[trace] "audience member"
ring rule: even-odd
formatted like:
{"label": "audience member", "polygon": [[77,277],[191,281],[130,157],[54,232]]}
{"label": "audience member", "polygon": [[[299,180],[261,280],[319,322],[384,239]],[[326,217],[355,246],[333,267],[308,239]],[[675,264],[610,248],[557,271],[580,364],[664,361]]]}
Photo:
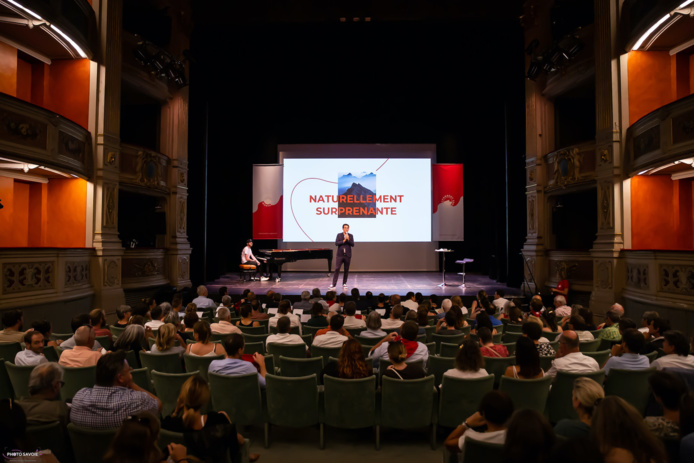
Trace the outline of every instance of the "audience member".
{"label": "audience member", "polygon": [[284,299],[279,302],[278,311],[276,316],[269,319],[269,329],[276,326],[279,319],[283,317],[289,317],[292,327],[299,327],[299,332],[301,335],[302,329],[301,321],[299,317],[291,312],[291,303],[288,299]]}
{"label": "audience member", "polygon": [[[554,356],[555,352],[549,343],[547,339],[542,337],[542,329],[540,325],[530,320],[526,320],[523,324],[521,329],[523,336],[525,336],[532,340],[541,356]],[[546,342],[541,342],[542,338]]]}
{"label": "audience member", "polygon": [[641,322],[641,326],[639,329],[639,331],[645,334],[649,333],[649,327],[654,320],[660,318],[658,311],[645,311],[642,315]]}
{"label": "audience member", "polygon": [[479,378],[490,375],[484,367],[484,360],[479,345],[470,339],[466,339],[462,344],[455,358],[455,368],[446,371],[443,376],[467,379]]}
{"label": "audience member", "polygon": [[452,310],[448,310],[445,314],[444,318],[439,320],[436,327],[436,334],[443,335],[458,335],[462,334],[462,331],[456,328],[457,320],[456,313]]}
{"label": "audience member", "polygon": [[119,327],[124,328],[128,325],[130,318],[132,314],[132,308],[128,305],[121,305],[116,309],[116,313],[117,321],[115,326]]}
{"label": "audience member", "polygon": [[665,371],[657,371],[648,378],[649,385],[657,403],[663,407],[663,416],[649,416],[644,419],[644,422],[650,431],[656,436],[661,439],[680,439],[680,403],[681,399],[687,392],[686,386],[680,377],[672,373]]}
{"label": "audience member", "polygon": [[344,318],[338,315],[339,316],[332,316],[329,321],[329,328],[320,330],[316,334],[311,345],[319,347],[340,347],[351,337],[347,331],[343,329],[344,322]]}
{"label": "audience member", "polygon": [[401,341],[388,342],[388,357],[391,363],[387,368],[383,375],[391,378],[405,380],[425,378],[426,373],[419,363],[407,363],[408,353],[406,348]]}
{"label": "audience member", "polygon": [[508,357],[509,353],[507,347],[501,344],[494,344],[491,331],[487,327],[483,327],[477,330],[482,356],[491,357]]}
{"label": "audience member", "polygon": [[266,339],[266,344],[306,344],[300,335],[294,334],[290,334],[291,322],[288,317],[281,317],[277,323],[277,327],[278,333],[269,335]]}
{"label": "audience member", "polygon": [[612,368],[634,370],[639,370],[649,368],[650,362],[646,356],[639,354],[645,344],[645,340],[642,334],[634,328],[624,331],[621,338],[621,343],[618,349],[612,349],[613,356],[609,358],[603,367],[606,377]]}
{"label": "audience member", "polygon": [[240,312],[241,320],[236,322],[236,326],[253,327],[258,327],[262,325],[257,321],[252,318],[252,309],[250,304],[245,303],[240,305]]}
{"label": "audience member", "polygon": [[102,354],[100,351],[91,351],[95,341],[94,330],[88,326],[82,326],[75,332],[74,337],[76,345],[73,349],[62,352],[59,361],[60,365],[67,367],[84,367],[96,365]]}
{"label": "audience member", "polygon": [[505,292],[501,289],[497,289],[493,297],[492,303],[497,309],[501,317],[507,313],[507,310],[511,303],[512,302],[505,298]]}
{"label": "audience member", "polygon": [[108,336],[111,341],[113,340],[111,331],[107,327],[105,312],[101,309],[94,309],[89,312],[90,324],[94,330],[95,336]]}
{"label": "audience member", "polygon": [[584,342],[591,341],[595,339],[593,335],[587,328],[585,321],[582,316],[576,314],[570,316],[568,322],[565,324],[564,329],[569,330],[573,330],[576,334],[578,336],[579,342]]}
{"label": "audience member", "polygon": [[574,380],[572,395],[572,405],[578,416],[578,419],[561,419],[556,425],[554,429],[557,434],[568,439],[582,437],[588,437],[590,433],[591,422],[594,410],[597,405],[605,396],[603,387],[592,379],[585,377],[579,377]]}
{"label": "audience member", "polygon": [[186,447],[180,444],[172,443],[167,446],[170,457],[167,461],[157,443],[160,430],[159,420],[156,416],[148,412],[141,412],[127,418],[120,427],[109,447],[103,459],[104,463],[161,463],[185,461],[191,461],[186,458]]}
{"label": "audience member", "polygon": [[[84,313],[82,314],[78,314],[73,317],[71,321],[71,329],[74,334],[77,330],[77,329],[83,326],[91,326],[90,318],[88,313]],[[61,349],[71,349],[75,347],[75,339],[73,334],[73,336],[64,341],[60,345]],[[97,351],[101,351],[102,347],[98,341],[95,341],[94,345],[92,350]]]}
{"label": "audience member", "polygon": [[309,311],[312,307],[312,303],[308,301],[312,295],[307,291],[302,291],[301,296],[300,294],[301,300],[295,303],[293,307],[294,310],[302,310],[305,312]]}
{"label": "audience member", "polygon": [[665,355],[653,361],[651,364],[659,370],[666,368],[681,368],[690,370],[694,369],[694,356],[689,356],[689,342],[684,334],[679,331],[671,330],[665,332],[663,337],[662,350]]}
{"label": "audience member", "polygon": [[645,336],[648,341],[641,353],[644,354],[648,354],[654,351],[662,350],[664,341],[664,333],[670,330],[670,321],[662,318],[653,319],[648,327],[648,332]]}
{"label": "audience member", "polygon": [[113,351],[131,351],[135,352],[138,361],[138,365],[132,365],[131,367],[140,368],[139,359],[139,352],[146,351],[148,350],[148,343],[146,339],[146,331],[143,325],[133,323],[127,327],[123,333],[117,338],[113,345]]}
{"label": "audience member", "polygon": [[503,463],[518,463],[533,462],[542,463],[547,462],[557,439],[554,431],[547,419],[541,414],[535,410],[527,409],[522,409],[514,412],[508,424],[503,453]]}
{"label": "audience member", "polygon": [[231,296],[227,295],[223,295],[221,299],[221,302],[217,309],[215,316],[221,319],[220,314],[220,309],[225,308],[227,309],[231,312],[236,310],[232,307],[232,300]]}
{"label": "audience member", "polygon": [[127,417],[143,411],[148,411],[158,415],[161,409],[161,401],[151,393],[139,387],[133,380],[130,367],[125,358],[125,352],[120,351],[106,354],[99,359],[96,366],[96,378],[94,387],[80,389],[73,398],[70,414],[70,419],[75,425],[95,429],[109,429],[118,428]]}
{"label": "audience member", "polygon": [[427,361],[429,354],[427,346],[417,341],[418,331],[418,327],[416,323],[410,321],[403,323],[401,329],[401,335],[399,336],[395,333],[390,333],[385,337],[370,350],[369,356],[374,359],[374,367],[377,367],[377,363],[379,359],[388,359],[388,345],[392,342],[401,341],[406,349],[408,362],[415,362],[420,360]]}
{"label": "audience member", "polygon": [[25,334],[23,330],[23,311],[17,309],[5,311],[2,315],[2,322],[4,329],[0,333],[0,342],[23,342]]}
{"label": "audience member", "polygon": [[412,310],[417,310],[417,309],[419,305],[416,301],[415,298],[415,293],[411,291],[406,294],[404,299],[401,303],[405,312]]}
{"label": "audience member", "polygon": [[19,366],[24,366],[37,365],[48,361],[43,354],[44,344],[44,339],[42,334],[37,331],[27,331],[24,337],[25,350],[18,352],[15,357],[14,363]]}
{"label": "audience member", "polygon": [[319,288],[314,288],[312,291],[312,296],[309,300],[310,303],[313,304],[317,302],[321,304],[323,307],[325,312],[327,312],[329,308],[329,306],[325,300],[321,297],[321,293]]}
{"label": "audience member", "polygon": [[483,327],[487,327],[493,334],[498,334],[494,327],[492,319],[495,319],[495,317],[490,317],[488,313],[483,310],[476,315],[474,328],[472,331],[473,333],[477,333],[477,330]]}
{"label": "audience member", "polygon": [[0,448],[2,449],[3,461],[9,462],[14,461],[20,462],[43,463],[58,463],[57,458],[52,453],[50,449],[42,449],[36,457],[28,457],[23,455],[24,452],[36,452],[36,446],[33,446],[26,431],[27,425],[27,419],[22,407],[17,405],[12,399],[0,399]]}
{"label": "audience member", "polygon": [[191,344],[188,344],[186,348],[186,353],[196,356],[210,356],[223,355],[228,354],[220,343],[211,342],[211,332],[210,327],[207,321],[202,320],[195,323],[193,331],[194,338],[196,342]]}
{"label": "audience member", "polygon": [[[166,323],[159,328],[154,344],[151,347],[151,353],[156,354],[171,354],[176,353],[182,357],[185,352],[185,342],[178,334],[174,325],[169,323]],[[178,341],[179,345],[175,345],[176,341]]]}
{"label": "audience member", "polygon": [[231,313],[228,307],[221,307],[217,310],[219,321],[218,323],[211,323],[210,328],[211,332],[215,334],[227,334],[236,333],[241,334],[241,330],[236,326],[231,323]]}
{"label": "audience member", "polygon": [[39,425],[51,423],[58,421],[65,428],[68,422],[69,410],[65,402],[61,400],[60,394],[63,383],[63,368],[55,362],[48,362],[35,367],[30,374],[28,383],[29,397],[16,401],[24,410],[28,425]]}
{"label": "audience member", "polygon": [[373,370],[366,362],[361,344],[356,339],[348,339],[342,346],[337,361],[330,361],[325,367],[323,371],[324,375],[346,379],[358,379],[373,375]]}
{"label": "audience member", "polygon": [[253,354],[253,360],[259,366],[260,371],[250,362],[242,360],[245,344],[243,336],[239,334],[235,333],[228,336],[224,341],[224,349],[226,352],[226,359],[214,360],[209,364],[209,372],[225,375],[235,376],[252,373],[257,373],[260,386],[264,388],[266,384],[265,380],[266,372],[265,360],[263,356],[257,352]]}
{"label": "audience member", "polygon": [[356,303],[353,301],[346,301],[344,308],[344,313],[345,317],[344,326],[346,328],[366,328],[366,324],[364,319],[357,319],[355,315],[356,315]]}
{"label": "audience member", "polygon": [[543,313],[542,311],[540,317],[543,324],[542,331],[549,332],[562,332],[562,327],[557,324],[556,316],[554,310],[545,310]]}
{"label": "audience member", "polygon": [[359,335],[362,337],[383,337],[389,334],[381,329],[382,323],[381,316],[376,312],[372,310],[366,318],[366,330],[361,332]]}
{"label": "audience member", "polygon": [[306,325],[309,326],[322,328],[328,326],[328,320],[325,314],[326,310],[322,304],[318,302],[313,302],[311,309],[311,318],[307,321]]}
{"label": "audience member", "polygon": [[198,309],[203,309],[210,308],[212,309],[216,307],[216,305],[213,300],[208,297],[208,290],[204,285],[200,285],[197,289],[197,293],[198,297],[193,299],[192,303],[196,304]]}
{"label": "audience member", "polygon": [[600,368],[596,360],[579,352],[579,340],[577,335],[573,330],[568,330],[563,332],[560,340],[559,351],[556,356],[555,360],[552,361],[552,366],[546,374],[554,377],[560,371],[572,373],[580,373],[596,371]]}
{"label": "audience member", "polygon": [[395,304],[390,311],[390,316],[387,318],[382,320],[382,329],[396,329],[401,327],[404,322],[401,319],[403,312],[403,307],[399,304]]}
{"label": "audience member", "polygon": [[566,300],[565,296],[561,295],[556,295],[554,298],[554,307],[555,307],[554,311],[557,317],[562,318],[571,316],[572,308],[568,306]]}
{"label": "audience member", "polygon": [[52,327],[51,323],[47,320],[35,320],[32,324],[33,331],[40,332],[43,336],[43,341],[44,347],[57,347],[63,342],[60,339],[54,340],[51,339],[52,331]]}
{"label": "audience member", "polygon": [[262,311],[262,309],[258,300],[255,299],[249,302],[251,306],[252,311],[251,314],[251,318],[255,320],[264,320],[270,318],[268,314]]}
{"label": "audience member", "polygon": [[602,329],[600,329],[598,336],[599,339],[604,339],[612,341],[621,341],[621,335],[619,331],[619,320],[620,318],[618,312],[613,310],[611,310],[606,313],[604,325]]}
{"label": "audience member", "polygon": [[587,330],[593,331],[598,329],[594,323],[594,319],[593,312],[588,308],[580,306],[576,313],[582,317],[583,317]]}
{"label": "audience member", "polygon": [[544,377],[545,373],[540,366],[540,359],[538,351],[534,343],[530,338],[523,336],[517,339],[515,353],[516,365],[508,366],[503,376],[512,377],[518,379],[534,379]]}

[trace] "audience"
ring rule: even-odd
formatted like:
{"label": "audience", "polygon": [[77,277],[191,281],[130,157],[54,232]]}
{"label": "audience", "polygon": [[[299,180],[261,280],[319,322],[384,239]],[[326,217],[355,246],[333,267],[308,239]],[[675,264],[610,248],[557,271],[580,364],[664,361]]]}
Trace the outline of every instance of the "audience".
{"label": "audience", "polygon": [[666,371],[657,371],[648,378],[649,385],[657,403],[663,407],[663,416],[648,416],[643,420],[649,430],[657,437],[663,439],[680,439],[680,401],[687,391],[686,384],[676,375]]}
{"label": "audience", "polygon": [[595,408],[605,396],[603,387],[592,379],[585,377],[579,377],[574,380],[572,395],[572,405],[578,416],[578,419],[565,419],[559,420],[554,429],[557,434],[568,439],[589,436],[593,412]]}
{"label": "audience", "polygon": [[516,361],[516,365],[508,366],[503,376],[519,379],[534,379],[544,377],[545,373],[540,366],[540,359],[538,351],[533,341],[526,337],[520,337],[517,341],[515,355]]}
{"label": "audience", "polygon": [[29,397],[16,401],[24,410],[28,425],[41,425],[58,421],[65,430],[69,415],[69,409],[65,402],[61,400],[60,394],[63,383],[63,368],[55,362],[48,362],[35,367],[30,374],[28,383]]}
{"label": "audience", "polygon": [[213,300],[208,297],[208,290],[204,285],[200,285],[197,289],[197,293],[198,297],[193,299],[192,303],[194,303],[198,309],[205,309],[207,308],[212,309],[217,307]]}
{"label": "audience", "polygon": [[162,321],[163,313],[162,308],[157,305],[150,310],[150,321],[145,323],[145,328],[148,328],[152,330],[157,330],[160,326],[164,324],[163,319]]}
{"label": "audience", "polygon": [[532,340],[540,356],[555,356],[555,351],[549,343],[547,339],[542,337],[542,329],[541,325],[531,320],[526,320],[523,324],[521,329],[523,336],[527,337]]}
{"label": "audience", "polygon": [[33,331],[39,332],[43,335],[43,339],[44,347],[59,347],[63,340],[52,340],[51,337],[52,331],[52,327],[51,323],[47,320],[35,320],[32,324]]}
{"label": "audience", "polygon": [[[174,325],[169,323],[166,323],[159,328],[155,341],[151,348],[151,353],[156,354],[171,354],[175,353],[182,357],[185,352],[185,342],[178,334]],[[178,341],[179,345],[177,347],[174,343]]]}
{"label": "audience", "polygon": [[298,327],[300,335],[302,332],[300,317],[292,313],[291,312],[291,303],[288,299],[284,299],[279,302],[278,309],[276,316],[269,319],[269,332],[271,332],[271,328],[276,327],[279,319],[283,317],[289,317],[292,327]]}
{"label": "audience", "polygon": [[23,342],[25,334],[23,330],[23,312],[18,309],[5,311],[2,315],[2,322],[4,329],[0,333],[0,342]]}
{"label": "audience", "polygon": [[651,364],[659,370],[666,368],[678,368],[694,370],[694,356],[689,356],[689,342],[682,332],[678,331],[672,330],[664,333],[663,337],[662,350],[665,355],[653,361]]}
{"label": "audience", "polygon": [[229,334],[234,333],[241,334],[241,330],[236,326],[231,323],[231,313],[229,308],[225,307],[220,307],[217,312],[217,316],[220,322],[216,323],[212,323],[210,326],[211,332],[215,334]]}
{"label": "audience", "polygon": [[648,342],[647,343],[641,353],[644,354],[648,354],[652,352],[662,350],[664,341],[664,333],[670,330],[670,321],[662,318],[654,318],[648,327],[648,331],[645,335]]}
{"label": "audience", "polygon": [[445,314],[444,318],[440,319],[436,327],[436,334],[443,335],[458,335],[463,334],[461,330],[457,329],[457,318],[456,313],[452,310],[448,310]]}
{"label": "audience", "polygon": [[116,310],[116,316],[118,320],[117,321],[114,326],[124,328],[128,325],[130,318],[132,314],[132,310],[130,306],[126,305],[120,305]]}
{"label": "audience", "polygon": [[37,365],[48,361],[43,354],[44,344],[44,337],[39,331],[27,331],[24,337],[25,350],[18,352],[15,357],[14,362],[16,365],[25,366]]}
{"label": "audience", "polygon": [[358,379],[373,375],[373,370],[366,362],[361,344],[356,339],[349,339],[343,344],[337,361],[330,361],[325,367],[323,371],[324,375],[346,379]]}
{"label": "audience", "polygon": [[58,459],[52,453],[50,449],[42,449],[39,455],[35,457],[31,457],[21,456],[25,452],[36,452],[36,448],[30,441],[29,436],[27,436],[27,419],[22,407],[17,405],[12,399],[0,399],[0,445],[3,455],[3,461],[13,462],[11,461],[38,463],[58,463]]}
{"label": "audience", "polygon": [[359,336],[373,338],[386,336],[389,333],[387,333],[381,329],[382,325],[381,317],[376,311],[372,311],[366,318],[366,330],[359,333]]}
{"label": "audience", "polygon": [[266,344],[306,344],[300,335],[294,334],[290,334],[291,322],[288,317],[281,317],[277,323],[277,327],[278,333],[269,335],[266,339]]}
{"label": "audience", "polygon": [[323,304],[319,302],[313,302],[311,308],[311,318],[307,321],[306,325],[308,326],[322,328],[328,326],[328,319],[325,314],[326,310]]}
{"label": "audience", "polygon": [[329,328],[317,331],[312,343],[313,346],[330,348],[333,347],[340,347],[351,337],[347,331],[343,329],[344,322],[344,318],[338,315],[331,317],[329,321]]}
{"label": "audience", "polygon": [[346,301],[344,307],[344,319],[345,317],[344,326],[346,328],[356,328],[354,329],[362,328],[366,328],[366,324],[364,320],[356,318],[356,303],[353,301]]}
{"label": "audience", "polygon": [[579,352],[579,340],[577,334],[571,330],[564,331],[560,339],[559,350],[555,358],[552,362],[552,366],[546,374],[554,377],[560,371],[572,373],[582,373],[596,371],[600,368],[596,360]]}
{"label": "audience", "polygon": [[503,453],[503,463],[520,463],[531,462],[542,463],[547,462],[557,439],[554,431],[547,419],[537,411],[529,409],[522,409],[515,412],[508,423]]}
{"label": "audience", "polygon": [[508,357],[509,353],[507,347],[501,344],[494,344],[491,331],[487,327],[483,327],[477,330],[477,334],[479,338],[479,344],[480,342],[482,356],[491,357]]}
{"label": "audience", "polygon": [[263,356],[257,352],[253,354],[253,360],[258,366],[260,371],[250,362],[242,360],[245,344],[243,336],[235,333],[228,336],[224,342],[224,349],[226,352],[226,359],[214,360],[209,364],[209,372],[225,375],[235,376],[252,373],[257,373],[260,386],[264,388],[266,384],[265,380],[266,372],[265,360]]}
{"label": "audience", "polygon": [[403,312],[403,308],[401,304],[397,304],[392,307],[390,312],[390,316],[382,321],[382,329],[396,329],[401,327],[404,322],[401,319]]}
{"label": "audience", "polygon": [[382,358],[387,360],[388,356],[388,345],[392,342],[398,341],[402,342],[407,352],[407,362],[415,362],[421,360],[426,362],[429,356],[428,347],[424,344],[417,341],[418,331],[418,327],[416,323],[412,321],[404,322],[401,328],[401,335],[399,336],[395,333],[390,333],[374,346],[370,349],[369,356],[374,359],[374,366],[376,369],[378,360]]}
{"label": "audience", "polygon": [[95,342],[94,330],[89,326],[83,326],[78,328],[74,335],[75,347],[69,350],[65,350],[61,355],[59,361],[60,365],[67,367],[86,367],[96,365],[102,354],[100,351],[93,351],[92,348]]}
{"label": "audience", "polygon": [[94,330],[95,336],[108,336],[111,341],[113,340],[111,331],[107,327],[105,312],[101,309],[95,309],[89,312],[90,324]]}
{"label": "audience", "polygon": [[[88,313],[84,313],[82,314],[78,314],[73,317],[71,321],[71,329],[74,334],[80,327],[85,326],[91,326],[91,321]],[[71,349],[75,347],[75,340],[74,335],[60,344],[61,349]],[[101,351],[102,347],[98,341],[95,341],[94,345],[91,350],[97,351]]]}
{"label": "audience", "polygon": [[407,380],[424,378],[427,375],[422,366],[418,363],[407,363],[408,353],[407,349],[402,341],[394,341],[388,343],[388,357],[391,363],[383,374],[385,376],[396,379]]}
{"label": "audience", "polygon": [[251,327],[260,327],[261,325],[260,323],[252,318],[252,308],[250,304],[245,303],[240,305],[240,310],[241,320],[236,322],[236,326]]}
{"label": "audience", "polygon": [[208,356],[224,355],[227,353],[222,345],[211,341],[211,332],[210,327],[207,321],[201,320],[194,324],[193,332],[195,343],[188,344],[186,348],[186,353],[199,357]]}
{"label": "audience", "polygon": [[191,461],[186,459],[186,447],[180,444],[172,443],[168,445],[169,459],[165,459],[163,453],[158,446],[157,442],[160,430],[159,420],[156,416],[148,412],[141,412],[127,418],[120,427],[104,457],[103,463],[166,463],[170,461]]}
{"label": "audience", "polygon": [[466,379],[470,379],[489,376],[489,373],[484,368],[484,360],[479,345],[473,341],[467,338],[462,344],[455,358],[455,368],[444,371],[444,376]]}
{"label": "audience", "polygon": [[642,334],[634,328],[625,330],[621,338],[621,343],[618,348],[613,348],[612,352],[613,356],[609,358],[603,367],[605,375],[609,375],[611,368],[634,370],[646,369],[650,367],[650,360],[645,356],[639,354],[645,344],[645,340]]}
{"label": "audience", "polygon": [[158,415],[161,409],[161,401],[151,393],[139,387],[133,380],[130,367],[127,362],[125,352],[120,351],[106,354],[99,359],[96,366],[96,377],[94,387],[80,389],[73,398],[70,414],[70,419],[75,425],[95,429],[111,429],[118,428],[128,416],[132,416],[143,411],[148,411]]}
{"label": "audience", "polygon": [[598,339],[604,339],[612,341],[621,341],[621,335],[619,331],[619,323],[620,317],[617,311],[611,310],[606,313],[604,327],[600,331],[598,335]]}

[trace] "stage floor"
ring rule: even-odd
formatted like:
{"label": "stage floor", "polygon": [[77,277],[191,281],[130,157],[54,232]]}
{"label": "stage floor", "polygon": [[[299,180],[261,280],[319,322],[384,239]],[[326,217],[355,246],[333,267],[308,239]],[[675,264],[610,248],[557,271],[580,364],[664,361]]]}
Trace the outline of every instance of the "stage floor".
{"label": "stage floor", "polygon": [[[349,275],[347,294],[354,287],[358,288],[363,296],[366,292],[405,295],[408,291],[419,292],[426,296],[434,294],[441,296],[446,295],[474,296],[479,290],[485,290],[491,297],[496,289],[503,289],[507,297],[521,295],[519,288],[510,288],[483,275],[467,273],[465,277],[466,288],[461,288],[462,276],[454,273],[446,274],[446,287],[437,286],[442,283],[442,274],[437,272],[356,272]],[[241,294],[247,287],[257,294],[265,294],[269,289],[285,295],[298,295],[305,290],[311,291],[314,287],[320,288],[322,294],[326,294],[333,278],[322,272],[283,272],[281,281],[270,280],[266,281],[242,281],[237,273],[227,274],[216,280],[207,284],[208,291],[212,294],[217,293],[220,286],[226,286],[230,294]],[[336,290],[339,294],[343,289],[341,285],[341,274]]]}

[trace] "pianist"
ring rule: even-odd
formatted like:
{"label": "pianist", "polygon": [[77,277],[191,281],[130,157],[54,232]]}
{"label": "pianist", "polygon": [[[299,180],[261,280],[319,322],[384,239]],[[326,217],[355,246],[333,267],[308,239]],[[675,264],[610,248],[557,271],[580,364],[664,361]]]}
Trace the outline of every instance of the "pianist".
{"label": "pianist", "polygon": [[[253,255],[252,251],[252,247],[253,243],[252,239],[248,239],[246,243],[246,247],[244,247],[241,256],[241,263],[244,265],[256,265],[256,274],[255,279],[258,279],[258,275],[262,275],[262,265],[260,261]],[[269,279],[269,278],[265,276],[261,276],[260,280],[265,281]]]}

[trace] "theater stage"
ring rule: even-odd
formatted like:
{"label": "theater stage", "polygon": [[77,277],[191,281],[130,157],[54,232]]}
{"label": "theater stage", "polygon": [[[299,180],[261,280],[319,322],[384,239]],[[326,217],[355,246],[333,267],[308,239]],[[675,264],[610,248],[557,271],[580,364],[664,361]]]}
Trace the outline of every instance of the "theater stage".
{"label": "theater stage", "polygon": [[[441,296],[474,296],[479,290],[485,290],[491,297],[496,289],[503,289],[507,296],[520,296],[521,290],[517,288],[510,288],[489,278],[488,276],[469,273],[465,276],[465,288],[460,287],[462,276],[455,273],[446,273],[446,288],[438,286],[442,281],[442,274],[438,272],[357,272],[349,274],[347,293],[356,286],[363,296],[368,290],[375,294],[381,293],[405,295],[408,291],[419,292],[426,296],[434,294]],[[229,273],[214,281],[207,283],[209,294],[218,293],[219,287],[226,286],[230,294],[241,294],[247,287],[257,294],[265,294],[269,289],[284,295],[298,295],[305,290],[311,291],[314,287],[320,288],[322,294],[326,294],[333,278],[322,272],[283,272],[281,281],[270,280],[266,281],[242,281],[238,273]],[[342,273],[335,291],[342,292]]]}

